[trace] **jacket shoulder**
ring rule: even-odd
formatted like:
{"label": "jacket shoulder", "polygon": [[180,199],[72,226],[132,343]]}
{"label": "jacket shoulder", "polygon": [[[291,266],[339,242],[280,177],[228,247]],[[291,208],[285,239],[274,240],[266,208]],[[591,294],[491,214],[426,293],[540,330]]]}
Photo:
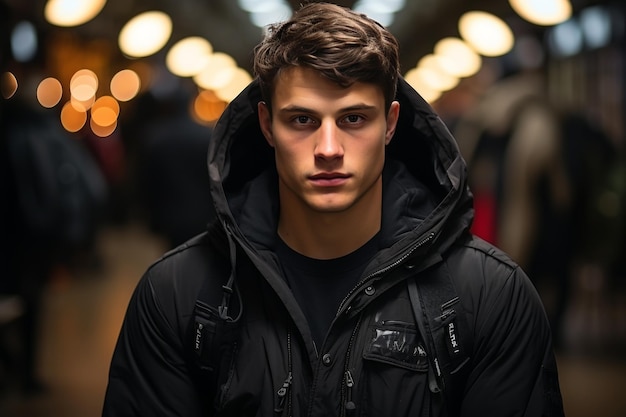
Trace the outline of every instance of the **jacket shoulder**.
{"label": "jacket shoulder", "polygon": [[215,289],[215,293],[221,295],[220,289],[228,277],[230,265],[221,248],[217,247],[209,232],[204,232],[164,254],[149,267],[142,279],[146,280],[156,304],[163,314],[173,320],[179,321],[177,328],[185,328],[188,320],[193,313],[195,303],[203,286]]}
{"label": "jacket shoulder", "polygon": [[493,261],[509,268],[514,269],[518,267],[514,260],[507,254],[503,251],[492,244],[472,234],[471,237],[464,242],[462,246],[467,249],[475,251],[475,255],[480,259],[485,258],[489,258]]}
{"label": "jacket shoulder", "polygon": [[[459,245],[452,249],[447,258],[446,264],[457,292],[466,311],[476,314],[488,312],[495,314],[516,309],[530,308],[531,304],[538,312],[541,308],[538,295],[530,279],[514,260],[503,251],[478,237],[472,236]],[[528,305],[521,305],[512,301],[528,300]]]}
{"label": "jacket shoulder", "polygon": [[454,281],[473,282],[474,285],[480,283],[486,286],[490,286],[502,284],[513,276],[524,274],[520,267],[510,256],[500,249],[478,237],[471,235],[461,243],[453,247],[449,252],[447,258],[447,265],[451,269]]}

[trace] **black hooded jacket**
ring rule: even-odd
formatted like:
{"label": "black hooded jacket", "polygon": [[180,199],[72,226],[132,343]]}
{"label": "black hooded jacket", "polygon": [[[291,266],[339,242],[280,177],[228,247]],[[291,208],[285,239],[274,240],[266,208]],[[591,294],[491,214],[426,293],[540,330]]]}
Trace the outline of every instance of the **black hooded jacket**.
{"label": "black hooded jacket", "polygon": [[[278,202],[273,152],[260,132],[255,108],[261,94],[255,81],[230,104],[214,129],[208,160],[211,192],[217,215],[216,227],[168,253],[148,269],[132,296],[111,364],[103,416],[125,416],[423,416],[454,415],[470,417],[559,416],[563,414],[549,327],[538,295],[524,272],[503,253],[468,233],[473,215],[471,194],[467,187],[466,166],[449,131],[427,103],[405,82],[400,79],[397,98],[400,103],[400,116],[395,136],[387,147],[383,181],[383,213],[379,252],[368,265],[359,284],[345,296],[322,346],[315,346],[306,319],[285,281],[275,254]],[[413,314],[407,288],[408,279],[445,279],[447,275],[457,291],[463,326],[460,330],[468,358],[454,387],[448,387],[446,400],[429,389],[428,355]],[[221,286],[231,275],[231,265],[237,286],[229,314],[238,317],[237,340],[220,375],[218,387],[203,379],[190,355],[190,323],[200,290],[208,282],[216,305],[222,298]],[[393,343],[381,346],[379,335],[392,335]],[[407,350],[420,353],[407,358]]]}

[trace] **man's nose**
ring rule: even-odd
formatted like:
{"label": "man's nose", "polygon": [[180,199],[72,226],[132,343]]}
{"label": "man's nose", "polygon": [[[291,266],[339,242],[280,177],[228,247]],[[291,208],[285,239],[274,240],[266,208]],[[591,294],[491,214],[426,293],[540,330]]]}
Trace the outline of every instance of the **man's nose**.
{"label": "man's nose", "polygon": [[315,155],[316,157],[325,158],[329,158],[327,159],[343,156],[343,147],[340,140],[341,134],[334,121],[324,121],[318,131],[318,139],[316,144]]}

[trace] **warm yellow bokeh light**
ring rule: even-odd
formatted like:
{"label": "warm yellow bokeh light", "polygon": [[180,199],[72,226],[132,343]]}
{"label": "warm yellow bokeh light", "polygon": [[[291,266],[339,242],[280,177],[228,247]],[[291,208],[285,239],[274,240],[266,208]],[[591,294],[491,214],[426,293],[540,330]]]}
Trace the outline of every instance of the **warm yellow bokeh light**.
{"label": "warm yellow bokeh light", "polygon": [[204,123],[208,123],[218,119],[226,108],[227,103],[222,100],[213,92],[209,90],[205,90],[200,92],[193,102],[193,116],[201,122]]}
{"label": "warm yellow bokeh light", "polygon": [[125,102],[134,98],[139,92],[141,85],[141,81],[138,74],[134,71],[130,69],[126,69],[120,71],[114,75],[110,83],[110,89],[111,93],[117,100]]}
{"label": "warm yellow bokeh light", "polygon": [[91,114],[92,124],[94,123],[102,127],[110,126],[116,123],[120,110],[119,104],[112,96],[102,96],[96,100],[91,108]]}
{"label": "warm yellow bokeh light", "polygon": [[434,48],[434,54],[439,57],[439,64],[444,71],[451,75],[458,77],[468,77],[477,73],[480,69],[482,65],[482,59],[469,45],[460,38],[452,37],[446,37],[437,42]]}
{"label": "warm yellow bokeh light", "polygon": [[47,108],[51,108],[55,106],[59,103],[61,99],[63,94],[62,87],[60,81],[52,77],[48,77],[41,81],[38,86],[36,92],[37,98],[39,102],[42,106]]}
{"label": "warm yellow bokeh light", "polygon": [[431,77],[431,84],[434,89],[442,91],[447,91],[457,86],[459,82],[459,78],[450,74],[443,69],[440,58],[434,54],[429,54],[420,59],[417,65],[418,72],[423,71],[425,72],[424,77]]}
{"label": "warm yellow bokeh light", "polygon": [[0,90],[3,98],[8,99],[12,97],[16,92],[18,88],[18,82],[14,74],[10,72],[4,72],[0,81]]}
{"label": "warm yellow bokeh light", "polygon": [[60,114],[61,123],[66,130],[70,132],[76,132],[80,130],[85,125],[87,118],[86,112],[77,110],[69,101],[63,107]]}
{"label": "warm yellow bokeh light", "polygon": [[216,90],[225,87],[230,82],[236,71],[237,65],[235,60],[228,54],[221,52],[216,52],[211,55],[205,68],[193,78],[195,83],[200,87],[205,89]]}
{"label": "warm yellow bokeh light", "polygon": [[91,20],[100,13],[106,3],[106,0],[48,0],[44,9],[44,15],[47,21],[54,25],[65,27],[78,26]]}
{"label": "warm yellow bokeh light", "polygon": [[407,82],[422,96],[423,99],[429,103],[432,103],[438,99],[442,94],[440,90],[435,89],[426,82],[417,70],[417,68],[413,68],[406,73],[404,77]]}
{"label": "warm yellow bokeh light", "polygon": [[93,108],[91,114],[93,123],[97,124],[99,126],[109,126],[113,124],[117,121],[117,115],[114,110],[108,107],[101,107],[94,111]]}
{"label": "warm yellow bokeh light", "polygon": [[171,36],[172,28],[172,22],[170,17],[165,13],[158,11],[149,11],[136,16],[126,23],[120,32],[118,43],[120,48],[123,53],[131,57],[145,57],[153,54],[163,48]]}
{"label": "warm yellow bokeh light", "polygon": [[569,0],[509,0],[510,5],[517,14],[524,19],[534,24],[545,26],[555,25],[563,22],[569,19],[572,14],[572,6]]}
{"label": "warm yellow bokeh light", "polygon": [[447,91],[454,87],[458,84],[458,79],[440,71],[438,71],[432,68],[418,66],[415,70],[417,77],[422,79],[426,85],[432,89],[440,91]]}
{"label": "warm yellow bokeh light", "polygon": [[514,42],[514,36],[512,31],[508,25],[501,19],[493,14],[482,11],[471,11],[462,15],[458,23],[458,27],[462,38],[477,52],[482,55],[491,57],[504,55],[512,49]]}
{"label": "warm yellow bokeh light", "polygon": [[92,117],[90,123],[90,127],[93,133],[97,136],[101,137],[105,137],[109,136],[114,133],[117,127],[117,119],[111,125],[103,126],[96,123]]}
{"label": "warm yellow bokeh light", "polygon": [[201,37],[194,36],[183,39],[174,44],[168,52],[166,56],[166,67],[174,74],[183,77],[188,77],[196,75],[202,71],[207,65],[213,52],[213,48],[209,41]]}
{"label": "warm yellow bokeh light", "polygon": [[96,89],[92,85],[84,83],[79,83],[72,88],[71,93],[72,97],[81,102],[87,102],[91,100],[91,98],[95,97]]}
{"label": "warm yellow bokeh light", "polygon": [[252,80],[251,75],[247,71],[242,68],[236,68],[234,72],[233,76],[229,82],[226,86],[215,91],[216,95],[223,101],[228,102],[232,101]]}
{"label": "warm yellow bokeh light", "polygon": [[97,75],[92,71],[88,69],[82,69],[73,74],[70,83],[70,93],[72,97],[81,102],[89,100],[96,95],[99,83]]}
{"label": "warm yellow bokeh light", "polygon": [[77,111],[82,112],[87,112],[91,107],[95,101],[95,95],[91,95],[88,99],[84,100],[80,100],[73,96],[70,97],[70,103]]}

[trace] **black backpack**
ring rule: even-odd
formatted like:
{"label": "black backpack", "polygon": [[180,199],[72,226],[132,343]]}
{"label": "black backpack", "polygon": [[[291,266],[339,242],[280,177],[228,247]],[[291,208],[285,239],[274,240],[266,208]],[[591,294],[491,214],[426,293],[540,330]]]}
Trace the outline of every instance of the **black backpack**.
{"label": "black backpack", "polygon": [[47,252],[65,256],[69,252],[82,249],[92,243],[98,226],[103,216],[108,196],[108,189],[105,178],[95,160],[84,145],[61,129],[57,121],[38,111],[22,109],[13,109],[6,127],[6,137],[9,162],[15,185],[17,210],[19,210],[22,230],[21,236],[28,236],[30,242],[34,242]]}

